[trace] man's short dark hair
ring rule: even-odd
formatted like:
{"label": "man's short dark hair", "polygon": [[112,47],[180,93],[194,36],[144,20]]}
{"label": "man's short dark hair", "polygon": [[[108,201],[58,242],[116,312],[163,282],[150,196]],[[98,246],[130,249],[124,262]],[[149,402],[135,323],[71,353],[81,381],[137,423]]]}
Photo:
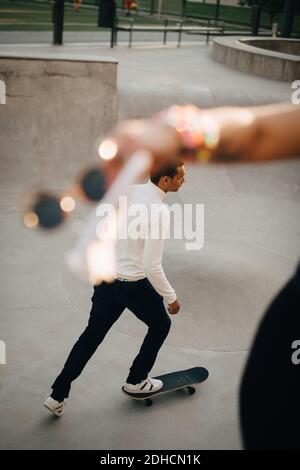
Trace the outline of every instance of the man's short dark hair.
{"label": "man's short dark hair", "polygon": [[178,167],[182,166],[184,164],[183,160],[177,160],[177,161],[164,167],[158,172],[150,174],[150,178],[151,182],[157,185],[162,177],[167,176],[171,178],[172,180],[178,173]]}

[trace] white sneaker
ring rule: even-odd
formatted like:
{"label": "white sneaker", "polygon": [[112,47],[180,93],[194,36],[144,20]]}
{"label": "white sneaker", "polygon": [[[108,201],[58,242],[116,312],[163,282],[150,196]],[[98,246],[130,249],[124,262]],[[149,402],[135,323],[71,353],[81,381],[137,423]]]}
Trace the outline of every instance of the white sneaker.
{"label": "white sneaker", "polygon": [[61,402],[54,400],[51,396],[47,398],[43,404],[44,406],[54,414],[57,416],[61,416],[63,412],[65,401]]}
{"label": "white sneaker", "polygon": [[136,393],[140,394],[141,393],[149,394],[150,393],[159,391],[163,386],[163,382],[161,380],[150,378],[149,377],[140,383],[135,385],[127,383],[125,384],[124,389],[126,391],[130,393]]}

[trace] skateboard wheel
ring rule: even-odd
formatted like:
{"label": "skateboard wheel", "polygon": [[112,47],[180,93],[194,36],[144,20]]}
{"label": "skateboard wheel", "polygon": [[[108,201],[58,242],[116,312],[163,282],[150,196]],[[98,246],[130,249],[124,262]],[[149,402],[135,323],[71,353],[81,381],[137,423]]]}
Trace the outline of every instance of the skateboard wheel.
{"label": "skateboard wheel", "polygon": [[188,388],[187,386],[187,390],[189,394],[189,395],[193,395],[196,391],[197,390],[193,387],[189,386]]}
{"label": "skateboard wheel", "polygon": [[152,406],[153,402],[151,399],[145,399],[145,404],[147,407]]}

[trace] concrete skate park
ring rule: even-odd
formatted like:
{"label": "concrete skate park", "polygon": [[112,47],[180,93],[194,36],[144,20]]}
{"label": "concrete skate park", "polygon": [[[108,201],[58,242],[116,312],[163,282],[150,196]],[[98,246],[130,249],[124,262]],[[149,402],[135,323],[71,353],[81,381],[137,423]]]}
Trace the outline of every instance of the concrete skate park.
{"label": "concrete skate park", "polygon": [[203,39],[183,41],[180,50],[172,41],[165,47],[160,41],[144,42],[142,35],[131,50],[119,37],[119,46],[112,51],[107,38],[101,41],[96,33],[65,33],[65,46],[51,46],[51,33],[4,33],[0,34],[0,79],[6,82],[6,104],[1,106],[1,213],[2,263],[0,339],[6,343],[6,364],[0,364],[0,449],[242,449],[238,413],[238,393],[241,376],[255,330],[269,301],[291,275],[299,257],[300,162],[294,161],[249,165],[186,166],[186,183],[180,192],[167,197],[168,202],[205,204],[205,243],[201,251],[186,251],[184,240],[167,241],[164,258],[164,268],[182,303],[182,311],[172,318],[172,328],[152,372],[152,376],[196,366],[207,367],[210,375],[193,396],[178,391],[161,397],[148,408],[123,396],[121,390],[130,365],[140,346],[147,329],[128,311],[124,312],[73,386],[64,415],[59,419],[54,418],[42,405],[73,344],[86,326],[90,309],[92,288],[67,271],[64,255],[77,239],[77,229],[91,207],[82,203],[73,218],[52,233],[25,229],[22,220],[22,203],[28,191],[40,187],[55,191],[65,191],[81,168],[95,161],[94,145],[98,137],[105,134],[118,119],[149,116],[170,104],[191,102],[201,107],[229,105],[253,105],[291,100],[291,83],[268,79],[235,70],[213,60],[210,48]]}

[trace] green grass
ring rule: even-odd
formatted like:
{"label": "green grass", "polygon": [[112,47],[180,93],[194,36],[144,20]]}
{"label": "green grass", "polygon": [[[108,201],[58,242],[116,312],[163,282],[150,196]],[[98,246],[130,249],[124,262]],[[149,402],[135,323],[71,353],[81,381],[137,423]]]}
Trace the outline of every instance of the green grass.
{"label": "green grass", "polygon": [[[0,31],[52,31],[52,2],[45,0],[44,2],[34,1],[17,1],[1,0],[0,7]],[[72,3],[67,1],[65,9],[64,29],[67,31],[98,31],[101,29],[97,27],[98,8],[95,4],[95,0],[84,0],[83,5],[89,5],[89,8],[82,6],[80,13],[74,13]],[[226,21],[227,29],[239,29],[239,24],[242,29],[249,27],[251,20],[251,9],[243,7],[220,6],[220,20]],[[215,6],[210,4],[187,2],[186,13],[188,15],[202,17],[205,23],[205,18],[214,18],[215,14]],[[182,4],[181,0],[163,0],[162,14],[174,14],[181,15],[182,8]],[[154,18],[145,18],[133,13],[136,22],[141,23],[149,23],[158,21]],[[138,0],[138,4],[141,9],[150,10],[151,0]],[[265,28],[270,28],[270,23],[269,16],[264,13],[261,19],[261,26]],[[300,34],[300,16],[296,16],[294,23],[294,32]],[[274,20],[280,24],[281,20],[280,14]],[[122,4],[122,0],[117,0],[117,4],[121,8]],[[158,0],[155,0],[154,7],[157,8]]]}
{"label": "green grass", "polygon": [[[43,3],[31,1],[7,1],[1,1],[0,8],[0,31],[52,31],[52,5],[49,1]],[[73,13],[72,3],[66,2],[64,20],[64,31],[97,31],[105,29],[97,27],[98,15],[98,8],[94,6],[94,0],[90,0],[91,8],[82,8],[79,13]],[[157,23],[156,19],[137,17],[134,20],[139,23]]]}
{"label": "green grass", "polygon": [[[12,1],[2,0],[0,6],[0,30],[43,31],[52,31],[52,4],[48,2]],[[66,3],[64,21],[65,30],[80,31],[98,31],[97,22],[98,13],[96,8],[82,8],[79,13],[73,12],[72,4]]]}
{"label": "green grass", "polygon": [[[221,6],[220,9],[219,19],[230,25],[232,24],[250,27],[251,21],[251,8],[247,7]],[[186,11],[186,15],[196,16],[206,18],[215,18],[215,5],[195,2],[187,1]],[[163,0],[162,7],[162,13],[171,13],[181,15],[182,9],[182,4],[181,0]],[[261,13],[261,28],[271,28],[270,19],[269,15],[265,13]],[[150,11],[151,0],[137,0],[139,7],[146,10]],[[294,33],[300,33],[300,16],[296,16],[294,22]],[[274,18],[274,22],[281,23],[282,15],[278,15]],[[154,5],[155,12],[157,10],[158,0],[155,0]],[[117,0],[117,3],[121,8],[122,0]],[[231,25],[229,29],[234,29]]]}

